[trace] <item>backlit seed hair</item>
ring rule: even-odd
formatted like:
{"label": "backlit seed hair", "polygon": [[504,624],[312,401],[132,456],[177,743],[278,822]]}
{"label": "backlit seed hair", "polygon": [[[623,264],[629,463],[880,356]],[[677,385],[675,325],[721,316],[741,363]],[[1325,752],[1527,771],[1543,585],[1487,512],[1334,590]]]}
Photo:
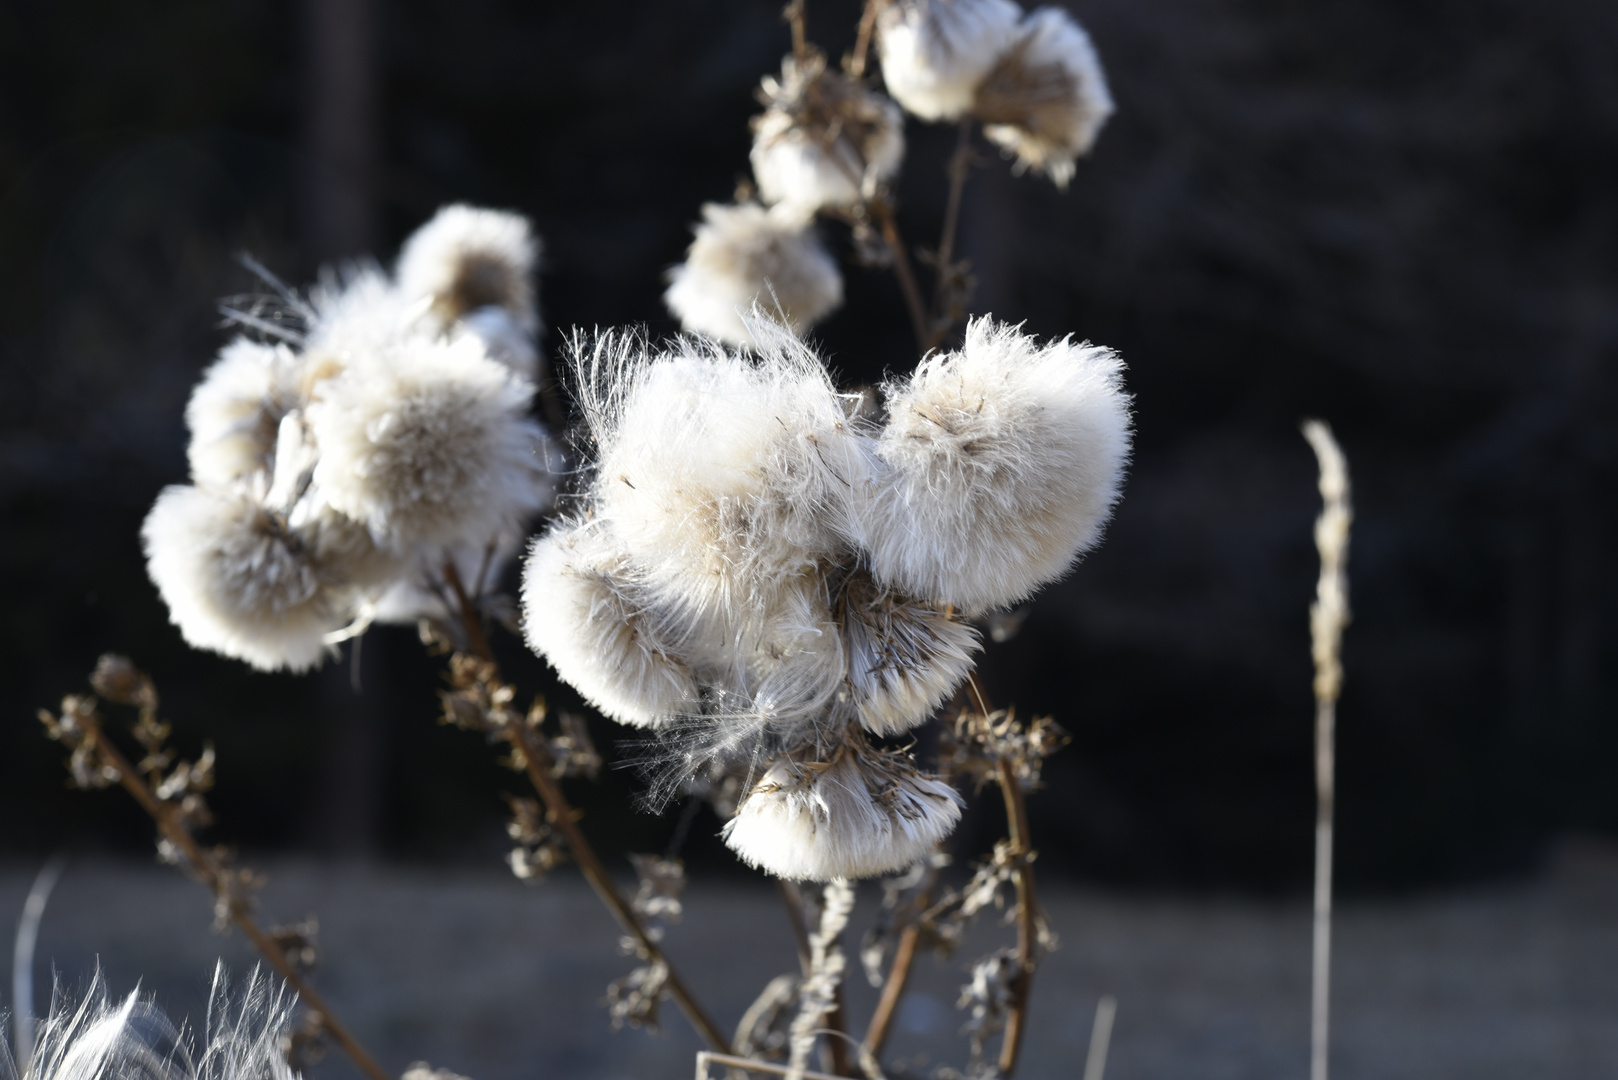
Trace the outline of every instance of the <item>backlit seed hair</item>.
{"label": "backlit seed hair", "polygon": [[1011,0],[897,0],[883,7],[877,21],[877,43],[884,81],[890,94],[905,109],[925,121],[956,120],[971,111],[978,87],[1013,39],[1023,11]]}
{"label": "backlit seed hair", "polygon": [[664,302],[685,330],[737,346],[750,347],[754,341],[746,319],[754,309],[761,309],[785,323],[794,334],[801,334],[843,303],[843,280],[836,263],[813,228],[793,207],[768,210],[755,202],[730,205],[706,204],[685,261],[668,271]]}
{"label": "backlit seed hair", "polygon": [[1015,156],[1017,168],[1042,171],[1063,189],[1074,175],[1076,158],[1088,152],[1115,107],[1098,57],[1087,33],[1064,9],[1046,6],[1027,15],[1001,59],[978,86],[972,113],[985,124],[985,135]]}
{"label": "backlit seed hair", "polygon": [[973,613],[1008,606],[1067,573],[1079,555],[1096,544],[1118,496],[1130,445],[1129,399],[1121,387],[1122,362],[1111,350],[1066,338],[1042,345],[1016,327],[981,318],[970,321],[961,351],[928,357],[911,376],[886,386],[889,416],[874,451],[883,467],[856,488],[861,539],[875,580],[906,594]]}
{"label": "backlit seed hair", "polygon": [[904,154],[903,117],[896,103],[826,65],[824,57],[816,54],[802,60],[786,57],[780,79],[765,77],[759,95],[768,108],[752,121],[754,140],[750,157],[760,197],[769,204],[783,203],[808,216],[820,209],[855,206],[896,175]]}

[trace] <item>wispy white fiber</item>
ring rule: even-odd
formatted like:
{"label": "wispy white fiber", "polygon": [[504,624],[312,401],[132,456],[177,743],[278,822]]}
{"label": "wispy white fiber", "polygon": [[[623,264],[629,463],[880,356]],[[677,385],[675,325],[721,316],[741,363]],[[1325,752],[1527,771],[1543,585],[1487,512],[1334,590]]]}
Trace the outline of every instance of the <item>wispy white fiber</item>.
{"label": "wispy white fiber", "polygon": [[760,325],[757,356],[747,357],[695,339],[678,340],[657,353],[628,335],[603,336],[579,360],[579,383],[598,448],[595,510],[642,570],[660,601],[695,611],[764,610],[782,582],[839,549],[846,522],[851,473],[863,452],[830,378],[814,354],[789,336]]}
{"label": "wispy white fiber", "polygon": [[930,606],[878,587],[862,572],[850,577],[842,602],[849,693],[865,728],[880,734],[897,735],[926,721],[971,672],[980,643],[977,631],[968,623]]}
{"label": "wispy white fiber", "polygon": [[848,744],[838,748],[829,762],[778,760],[750,790],[721,835],[746,863],[791,880],[827,881],[838,878],[861,878],[894,872],[927,855],[958,821],[962,800],[951,786],[921,773],[905,757]]}
{"label": "wispy white fiber", "polygon": [[416,545],[442,547],[464,542],[479,543],[518,526],[524,517],[545,505],[552,494],[543,433],[527,415],[534,388],[485,355],[479,342],[467,336],[448,343],[420,337],[352,358],[340,375],[323,382],[307,413],[320,452],[313,479],[327,504],[364,525],[380,544],[402,552]]}
{"label": "wispy white fiber", "polygon": [[532,281],[541,246],[527,219],[518,214],[457,204],[445,206],[406,241],[399,257],[396,273],[399,289],[407,300],[429,298],[433,313],[446,327],[482,308],[493,307],[508,311],[529,335],[539,329]]}
{"label": "wispy white fiber", "polygon": [[904,154],[903,117],[894,101],[827,67],[822,56],[815,55],[802,62],[788,55],[779,80],[766,75],[759,93],[767,109],[754,119],[751,161],[760,197],[769,204],[781,203],[807,216],[821,209],[855,206],[897,175]]}
{"label": "wispy white fiber", "polygon": [[234,997],[222,967],[215,972],[206,1025],[200,1041],[190,1033],[176,1028],[154,1004],[135,993],[118,1002],[110,1002],[99,972],[82,998],[74,999],[58,988],[49,1017],[42,1024],[30,1060],[16,1062],[0,1036],[0,1077],[4,1080],[297,1080],[280,1047],[295,1000],[256,972]]}
{"label": "wispy white fiber", "polygon": [[1088,152],[1115,108],[1097,53],[1087,33],[1064,8],[1046,7],[1027,14],[1006,53],[978,87],[973,113],[984,122],[986,136],[1014,155],[1019,168],[1031,168],[1047,174],[1058,187],[1065,187],[1074,174],[1076,157]]}
{"label": "wispy white fiber", "polygon": [[259,669],[301,671],[318,665],[323,655],[323,635],[346,623],[353,598],[352,581],[367,578],[377,556],[363,530],[332,515],[321,515],[299,529],[245,488],[223,493],[186,485],[165,488],[141,527],[149,574],[169,609],[171,619],[191,645],[245,661]]}
{"label": "wispy white fiber", "polygon": [[970,612],[1011,605],[1065,574],[1079,555],[1097,543],[1117,496],[1130,447],[1129,400],[1121,385],[1122,362],[1111,350],[1066,338],[1041,345],[1016,327],[981,318],[969,322],[962,350],[927,358],[910,377],[887,386],[889,417],[875,451],[884,468],[859,487],[859,519],[874,578],[903,593]]}
{"label": "wispy white fiber", "polygon": [[627,724],[645,726],[697,709],[699,691],[693,672],[679,654],[691,634],[665,611],[649,604],[644,590],[636,587],[627,558],[598,523],[586,520],[562,520],[533,542],[525,565],[523,583],[523,628],[528,644],[603,714]]}
{"label": "wispy white fiber", "polygon": [[781,319],[798,335],[842,305],[844,284],[839,269],[811,224],[789,206],[769,210],[751,202],[731,205],[707,204],[702,208],[703,222],[695,227],[695,238],[683,263],[669,270],[664,301],[686,331],[709,336],[733,345],[751,346],[754,342],[745,318],[757,307]]}
{"label": "wispy white fiber", "polygon": [[897,0],[883,8],[877,22],[877,42],[883,77],[889,92],[907,111],[927,121],[956,120],[971,110],[977,88],[1013,40],[1023,10],[1011,0]]}
{"label": "wispy white fiber", "polygon": [[266,345],[240,337],[228,344],[194,389],[186,409],[186,421],[191,433],[188,457],[194,482],[224,487],[257,471],[271,471],[280,421],[300,403],[297,358],[286,345]]}

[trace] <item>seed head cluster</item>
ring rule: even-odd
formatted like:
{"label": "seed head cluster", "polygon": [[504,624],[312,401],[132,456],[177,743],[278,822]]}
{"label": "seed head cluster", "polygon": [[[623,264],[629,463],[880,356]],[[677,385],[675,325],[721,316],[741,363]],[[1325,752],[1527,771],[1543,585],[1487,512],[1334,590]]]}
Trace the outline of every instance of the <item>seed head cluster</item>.
{"label": "seed head cluster", "polygon": [[414,619],[438,602],[424,586],[448,559],[469,576],[500,550],[514,551],[529,517],[550,503],[553,487],[547,436],[529,414],[539,356],[532,337],[538,322],[531,281],[537,247],[524,220],[514,215],[459,206],[446,208],[407,243],[395,277],[367,265],[328,275],[305,297],[283,288],[277,307],[232,312],[246,327],[279,339],[267,344],[244,336],[227,345],[194,392],[189,407],[191,484],[163,491],[142,527],[149,572],[188,642],[269,669],[315,667],[346,628],[379,616]]}
{"label": "seed head cluster", "polygon": [[1129,411],[1114,353],[1064,340],[1042,345],[1018,329],[983,319],[971,323],[963,349],[929,359],[914,375],[888,384],[886,422],[863,420],[854,398],[839,394],[820,359],[786,329],[759,318],[751,324],[751,354],[688,337],[657,348],[634,336],[612,334],[574,343],[575,374],[595,453],[590,481],[571,510],[533,543],[524,575],[524,626],[530,644],[594,705],[621,722],[653,729],[674,780],[688,779],[716,760],[752,767],[754,780],[725,836],[745,860],[784,877],[815,880],[878,874],[909,864],[952,828],[960,810],[954,792],[872,738],[903,734],[926,720],[966,677],[980,639],[964,615],[1013,604],[1062,574],[1096,541],[1115,500],[1129,448]]}

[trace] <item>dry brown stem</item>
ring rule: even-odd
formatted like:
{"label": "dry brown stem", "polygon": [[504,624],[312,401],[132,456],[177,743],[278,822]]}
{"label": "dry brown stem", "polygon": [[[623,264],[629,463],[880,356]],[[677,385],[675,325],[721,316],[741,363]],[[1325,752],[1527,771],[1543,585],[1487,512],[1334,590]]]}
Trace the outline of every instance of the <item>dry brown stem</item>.
{"label": "dry brown stem", "polygon": [[910,318],[920,351],[925,355],[929,348],[930,336],[926,308],[891,207],[885,199],[875,199],[870,205],[870,212],[877,224],[891,255],[893,268]]}
{"label": "dry brown stem", "polygon": [[866,0],[859,25],[855,45],[845,64],[845,69],[852,78],[858,79],[863,78],[866,68],[876,20],[885,0]]}
{"label": "dry brown stem", "polygon": [[946,170],[949,180],[946,208],[938,248],[933,258],[936,273],[934,311],[924,352],[939,347],[964,317],[972,283],[965,263],[955,264],[954,255],[965,184],[975,160],[972,148],[973,119],[969,115],[960,121],[957,144]]}
{"label": "dry brown stem", "polygon": [[[328,1004],[303,975],[296,960],[277,940],[277,936],[261,928],[253,917],[242,888],[243,872],[226,866],[218,854],[202,848],[186,822],[184,808],[160,797],[106,734],[92,699],[68,698],[60,722],[53,718],[48,722],[63,741],[74,745],[76,762],[81,746],[88,748],[98,766],[97,773],[100,779],[115,781],[128,792],[155,823],[162,838],[187,862],[195,875],[216,896],[216,909],[238,928],[272,968],[292,987],[319,1025],[371,1080],[391,1080],[390,1076],[336,1017]],[[151,734],[165,730],[155,718],[155,693],[150,692],[150,683],[125,662],[115,664],[117,676],[138,679],[135,701],[141,708],[140,727],[148,733],[141,738],[148,752],[142,767],[156,763]],[[119,684],[100,677],[109,666],[108,657],[98,669],[97,688],[117,692]]]}
{"label": "dry brown stem", "polygon": [[488,720],[512,747],[513,755],[546,807],[548,823],[561,834],[568,851],[595,892],[646,961],[662,965],[666,972],[665,990],[699,1035],[716,1051],[729,1054],[729,1044],[622,895],[577,824],[578,815],[565,798],[558,783],[550,748],[520,712],[502,707],[514,695],[501,679],[498,666],[479,617],[452,563],[445,562],[445,578],[456,599],[462,624],[483,668],[475,675],[478,683],[493,690],[488,698],[498,705],[489,711]]}

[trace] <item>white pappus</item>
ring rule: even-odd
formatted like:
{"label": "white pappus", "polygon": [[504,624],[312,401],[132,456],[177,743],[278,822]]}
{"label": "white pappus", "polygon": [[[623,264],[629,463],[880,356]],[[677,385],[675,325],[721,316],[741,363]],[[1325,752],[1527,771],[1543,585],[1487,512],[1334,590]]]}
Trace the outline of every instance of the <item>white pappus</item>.
{"label": "white pappus", "polygon": [[1011,0],[898,0],[883,7],[876,23],[877,43],[883,78],[889,92],[907,111],[926,121],[955,120],[971,111],[979,84],[999,60],[1015,34],[1023,10]]}

